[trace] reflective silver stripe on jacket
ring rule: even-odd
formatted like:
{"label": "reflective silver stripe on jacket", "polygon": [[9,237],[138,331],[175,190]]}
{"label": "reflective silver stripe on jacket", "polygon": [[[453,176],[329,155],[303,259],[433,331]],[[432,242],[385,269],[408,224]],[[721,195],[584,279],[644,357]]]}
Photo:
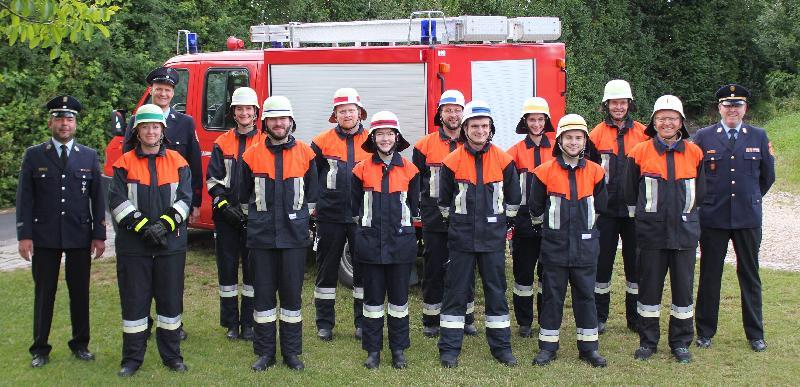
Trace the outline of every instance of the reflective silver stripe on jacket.
{"label": "reflective silver stripe on jacket", "polygon": [[589,195],[586,199],[587,211],[587,228],[590,230],[594,228],[596,217],[594,202],[594,197]]}
{"label": "reflective silver stripe on jacket", "polygon": [[338,160],[332,159],[326,159],[329,165],[329,170],[326,177],[326,189],[336,189],[337,178],[338,166]]}
{"label": "reflective silver stripe on jacket", "polygon": [[607,184],[609,180],[610,160],[611,155],[606,153],[607,154],[601,154],[601,165],[603,168],[605,172],[604,176],[605,182]]}
{"label": "reflective silver stripe on jacket", "polygon": [[504,202],[503,185],[503,181],[492,183],[493,189],[492,198],[493,214],[502,214],[504,211],[503,200]]}
{"label": "reflective silver stripe on jacket", "polygon": [[233,163],[235,161],[232,159],[224,159],[223,162],[225,170],[225,176],[222,181],[222,185],[223,184],[225,188],[229,188],[231,179]]}
{"label": "reflective silver stripe on jacket", "polygon": [[262,177],[254,177],[254,190],[256,210],[259,211],[267,211],[266,198],[265,199],[266,191],[266,178]]}
{"label": "reflective silver stripe on jacket", "polygon": [[304,200],[304,180],[301,176],[300,178],[293,178],[294,193],[293,202],[293,208],[296,212],[302,208]]}
{"label": "reflective silver stripe on jacket", "polygon": [[361,219],[361,227],[372,227],[372,213],[373,191],[365,191],[363,198],[363,215]]}
{"label": "reflective silver stripe on jacket", "polygon": [[177,198],[177,193],[178,183],[170,183],[170,198],[169,203],[175,203]]}
{"label": "reflective silver stripe on jacket", "polygon": [[429,183],[430,191],[429,198],[439,198],[439,176],[441,167],[437,166],[430,166],[430,172]]}
{"label": "reflective silver stripe on jacket", "polygon": [[520,205],[524,205],[527,204],[527,173],[524,172],[519,174],[519,182],[521,190],[522,198],[520,204]]}
{"label": "reflective silver stripe on jacket", "polygon": [[549,196],[550,202],[548,213],[548,227],[553,230],[560,229],[561,224],[560,219],[560,213],[561,197],[557,196]]}
{"label": "reflective silver stripe on jacket", "polygon": [[127,184],[128,194],[128,198],[133,205],[138,208],[138,183],[129,183]]}
{"label": "reflective silver stripe on jacket", "polygon": [[682,213],[690,213],[694,205],[696,191],[695,178],[685,179],[685,191],[686,189],[685,198],[685,205]]}
{"label": "reflective silver stripe on jacket", "polygon": [[112,214],[116,222],[119,223],[123,219],[129,214],[136,211],[136,209],[132,203],[128,199],[120,204],[112,210]]}
{"label": "reflective silver stripe on jacket", "polygon": [[650,177],[644,176],[645,192],[645,212],[657,212],[658,206],[658,179]]}
{"label": "reflective silver stripe on jacket", "polygon": [[408,193],[404,191],[400,193],[401,217],[401,226],[411,226],[411,214],[407,202]]}
{"label": "reflective silver stripe on jacket", "polygon": [[188,218],[189,212],[189,206],[183,201],[176,201],[172,206],[180,215],[184,220]]}
{"label": "reflective silver stripe on jacket", "polygon": [[467,199],[468,183],[462,182],[458,182],[458,188],[459,190],[455,198],[455,213],[460,214],[467,214]]}

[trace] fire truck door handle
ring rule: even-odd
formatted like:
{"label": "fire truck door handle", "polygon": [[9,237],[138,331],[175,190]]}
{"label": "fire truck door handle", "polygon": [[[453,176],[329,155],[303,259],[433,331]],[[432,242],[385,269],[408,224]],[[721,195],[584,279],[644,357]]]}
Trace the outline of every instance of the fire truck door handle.
{"label": "fire truck door handle", "polygon": [[441,73],[437,73],[437,77],[440,81],[440,94],[444,92],[445,90],[445,81],[444,77]]}
{"label": "fire truck door handle", "polygon": [[567,83],[568,73],[566,69],[565,68],[560,70],[564,73],[564,87],[562,93],[561,91],[561,96],[565,96],[567,91]]}

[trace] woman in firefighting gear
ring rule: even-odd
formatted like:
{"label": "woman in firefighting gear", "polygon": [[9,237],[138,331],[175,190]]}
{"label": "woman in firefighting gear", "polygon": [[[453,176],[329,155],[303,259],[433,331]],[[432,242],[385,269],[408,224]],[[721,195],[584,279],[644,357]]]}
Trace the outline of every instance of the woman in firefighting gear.
{"label": "woman in firefighting gear", "polygon": [[[424,247],[424,275],[422,283],[423,301],[422,316],[424,337],[438,337],[443,293],[444,265],[448,258],[447,239],[447,227],[438,208],[439,188],[439,172],[444,158],[462,144],[458,139],[465,101],[462,93],[457,90],[447,90],[442,93],[433,123],[440,129],[426,135],[416,143],[413,150],[412,161],[420,172],[420,212],[422,224],[422,235]],[[474,287],[471,287],[467,299],[467,303],[464,330],[466,335],[477,335],[477,329],[474,324]],[[470,282],[474,284],[474,279]]]}
{"label": "woman in firefighting gear", "polygon": [[156,339],[162,361],[170,370],[182,372],[187,370],[180,352],[179,328],[183,309],[184,273],[187,239],[186,220],[190,210],[192,193],[190,170],[184,158],[178,153],[166,148],[164,130],[166,124],[161,109],[157,105],[147,104],[140,107],[136,113],[134,130],[130,138],[134,149],[123,154],[113,166],[114,174],[109,190],[109,204],[118,229],[116,234],[117,272],[123,322],[123,345],[120,377],[132,376],[143,363],[148,333],[148,318],[152,297],[156,302]]}
{"label": "woman in firefighting gear", "polygon": [[541,264],[536,265],[540,255],[541,235],[541,217],[531,219],[527,204],[530,192],[534,169],[553,158],[554,137],[555,131],[551,121],[549,107],[547,101],[540,97],[530,97],[523,103],[522,114],[516,128],[516,133],[527,136],[508,150],[514,161],[518,172],[522,196],[520,210],[514,222],[512,242],[512,257],[514,281],[513,296],[513,303],[520,336],[526,338],[532,336],[534,283],[534,268],[539,279],[536,300],[536,309],[541,314],[542,307]]}
{"label": "woman in firefighting gear", "polygon": [[[315,220],[318,238],[316,259],[317,271],[314,293],[316,312],[317,337],[324,341],[332,341],[335,322],[335,311],[336,289],[338,282],[338,272],[346,242],[352,258],[353,254],[356,225],[353,220],[351,198],[352,168],[359,162],[371,156],[360,147],[367,138],[367,133],[361,122],[367,119],[367,113],[357,91],[351,88],[340,88],[333,95],[333,110],[328,121],[337,125],[313,138],[311,146],[316,155],[315,163],[318,169],[319,187],[319,205],[315,213]],[[362,335],[361,325],[363,304],[363,290],[360,270],[357,263],[353,261],[353,320],[355,328],[355,338],[360,340]]]}
{"label": "woman in firefighting gear", "polygon": [[[367,369],[377,368],[380,363],[380,352],[383,346],[384,315],[387,313],[389,345],[392,355],[392,366],[398,370],[406,367],[404,350],[410,346],[408,293],[411,270],[417,255],[416,233],[412,221],[418,214],[419,190],[419,173],[417,167],[399,154],[410,145],[402,135],[396,115],[388,111],[374,113],[370,126],[369,137],[361,147],[373,156],[358,163],[353,170],[352,197],[353,213],[358,225],[356,232],[354,260],[360,264],[364,286],[364,296],[362,330],[362,348],[369,353],[364,364]],[[384,301],[388,297],[388,305],[384,313]]]}
{"label": "woman in firefighting gear", "polygon": [[700,148],[687,140],[689,135],[684,125],[684,115],[681,101],[673,95],[663,95],[656,100],[650,122],[644,133],[653,139],[636,145],[628,156],[627,177],[625,196],[627,205],[635,207],[637,242],[640,249],[639,269],[638,328],[641,346],[635,351],[634,358],[641,360],[649,359],[656,351],[659,339],[659,320],[665,275],[669,270],[672,298],[669,326],[669,345],[676,360],[681,363],[691,362],[691,355],[688,349],[693,337],[693,302],[692,297],[696,250],[700,234],[697,205],[702,202],[705,192],[705,182],[702,166],[703,155]]}
{"label": "woman in firefighting gear", "polygon": [[[253,346],[258,359],[251,368],[256,371],[263,371],[275,364],[276,346],[276,321],[280,320],[280,345],[284,364],[292,370],[304,370],[304,364],[298,357],[302,352],[302,332],[301,297],[305,266],[306,249],[312,244],[309,229],[310,212],[315,208],[318,193],[316,168],[314,164],[314,152],[308,145],[295,139],[291,134],[296,128],[290,101],[284,96],[271,96],[264,101],[262,113],[262,126],[266,133],[266,138],[247,149],[242,157],[239,202],[248,204],[247,217],[247,241],[254,279],[255,300],[254,305],[255,336]],[[280,299],[280,308],[277,303],[276,291]]]}
{"label": "woman in firefighting gear", "polygon": [[595,223],[596,213],[605,208],[607,200],[603,167],[583,157],[588,139],[588,130],[585,120],[577,114],[567,114],[559,120],[556,141],[557,146],[553,148],[554,159],[545,163],[534,170],[529,204],[532,217],[542,216],[541,258],[543,285],[543,300],[540,314],[539,351],[533,360],[534,364],[543,366],[556,359],[567,286],[572,288],[572,304],[576,325],[579,358],[595,367],[606,367],[606,361],[598,352],[598,325],[594,297],[594,285],[599,245],[599,238]]}
{"label": "woman in firefighting gear", "polygon": [[[214,144],[206,173],[209,196],[213,199],[212,205],[215,228],[216,254],[218,272],[220,303],[220,326],[227,328],[226,338],[239,339],[253,340],[253,280],[246,242],[246,203],[240,204],[238,194],[242,155],[251,145],[262,143],[264,135],[256,127],[255,123],[258,118],[259,104],[256,92],[248,87],[240,87],[233,92],[229,111],[237,125],[217,138]],[[239,268],[241,262],[243,285],[241,289],[241,310],[238,303],[239,287]]]}
{"label": "woman in firefighting gear", "polygon": [[445,288],[440,324],[439,352],[442,366],[446,368],[457,367],[464,334],[465,309],[473,272],[476,264],[482,278],[485,301],[486,336],[493,357],[502,364],[513,367],[517,363],[510,346],[510,318],[506,297],[505,258],[506,236],[508,219],[516,216],[521,198],[518,175],[511,156],[492,144],[491,140],[495,130],[490,108],[484,101],[476,100],[467,104],[461,129],[461,137],[466,143],[446,157],[441,168],[439,207],[443,217],[449,221],[448,246],[450,253],[445,276]]}
{"label": "woman in firefighting gear", "polygon": [[608,82],[604,89],[602,105],[604,120],[593,128],[589,135],[590,140],[596,145],[600,154],[600,163],[605,171],[605,178],[609,199],[607,208],[599,214],[597,225],[600,235],[600,249],[595,287],[595,299],[600,334],[604,333],[609,314],[612,272],[617,251],[618,241],[622,238],[622,254],[626,284],[625,300],[627,328],[635,332],[637,319],[636,304],[638,289],[636,269],[637,253],[633,207],[628,207],[624,200],[623,187],[626,177],[627,155],[635,145],[648,139],[644,132],[645,126],[632,118],[630,112],[636,108],[630,86],[627,81],[616,79]]}

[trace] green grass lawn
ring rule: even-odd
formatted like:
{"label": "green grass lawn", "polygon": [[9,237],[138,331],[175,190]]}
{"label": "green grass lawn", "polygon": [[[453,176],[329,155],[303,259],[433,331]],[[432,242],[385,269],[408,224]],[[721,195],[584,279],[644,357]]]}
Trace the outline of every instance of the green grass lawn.
{"label": "green grass lawn", "polygon": [[[89,347],[98,358],[89,364],[72,358],[66,343],[70,335],[67,292],[62,276],[50,342],[54,346],[50,364],[41,369],[30,369],[27,349],[31,342],[33,287],[29,269],[0,274],[0,292],[4,301],[0,358],[0,384],[27,385],[106,385],[110,384],[247,385],[257,384],[302,385],[425,385],[630,384],[796,384],[800,378],[800,337],[796,334],[800,315],[800,273],[761,270],[764,287],[764,317],[769,349],[764,353],[753,353],[747,345],[741,325],[738,288],[732,266],[725,271],[719,332],[710,350],[692,349],[695,361],[688,365],[678,365],[670,358],[666,339],[666,323],[669,313],[662,313],[662,340],[659,353],[647,362],[634,361],[632,354],[638,344],[638,337],[626,330],[622,305],[625,281],[615,275],[612,300],[613,309],[607,333],[600,338],[600,349],[609,361],[609,368],[594,369],[577,360],[574,327],[571,310],[567,310],[562,328],[562,348],[555,363],[546,367],[531,366],[530,362],[536,351],[537,339],[522,339],[515,335],[512,340],[514,352],[521,362],[517,368],[506,368],[492,360],[483,334],[466,338],[458,369],[440,369],[436,341],[421,336],[421,290],[417,287],[412,288],[411,303],[412,345],[407,354],[410,368],[400,371],[391,369],[389,349],[383,351],[384,362],[379,370],[369,371],[362,366],[365,354],[353,337],[351,296],[348,291],[337,292],[337,325],[334,342],[324,343],[315,338],[313,298],[313,269],[308,268],[304,290],[304,360],[308,369],[302,372],[292,372],[280,365],[263,373],[252,373],[249,368],[255,359],[250,343],[241,341],[231,342],[224,338],[224,329],[218,326],[218,301],[215,264],[211,249],[189,253],[187,268],[184,321],[190,337],[181,347],[190,371],[185,374],[172,374],[161,365],[154,340],[150,340],[145,363],[133,380],[121,380],[115,374],[119,366],[121,347],[121,320],[114,258],[96,262],[92,271],[92,340]],[[479,297],[477,315],[482,317],[482,301]],[[483,332],[483,321],[479,317],[478,324]],[[665,308],[670,304],[667,292]]]}
{"label": "green grass lawn", "polygon": [[783,191],[787,191],[795,193],[800,193],[800,152],[800,113],[795,112],[779,116],[769,122],[766,126],[767,131],[776,153],[776,172],[777,176],[775,188]]}

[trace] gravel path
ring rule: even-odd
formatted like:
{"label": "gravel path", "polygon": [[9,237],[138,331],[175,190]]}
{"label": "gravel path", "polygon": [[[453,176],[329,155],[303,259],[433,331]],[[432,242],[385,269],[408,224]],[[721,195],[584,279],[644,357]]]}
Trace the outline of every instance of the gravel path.
{"label": "gravel path", "polygon": [[[800,196],[784,192],[771,190],[764,199],[763,216],[763,236],[760,254],[760,266],[766,268],[800,272]],[[17,243],[16,239],[0,241],[0,271],[8,271],[23,268],[29,268],[30,264],[19,257],[17,250]],[[114,256],[113,231],[109,224],[107,246],[105,257]],[[730,245],[726,262],[735,264],[735,258],[732,245]]]}

